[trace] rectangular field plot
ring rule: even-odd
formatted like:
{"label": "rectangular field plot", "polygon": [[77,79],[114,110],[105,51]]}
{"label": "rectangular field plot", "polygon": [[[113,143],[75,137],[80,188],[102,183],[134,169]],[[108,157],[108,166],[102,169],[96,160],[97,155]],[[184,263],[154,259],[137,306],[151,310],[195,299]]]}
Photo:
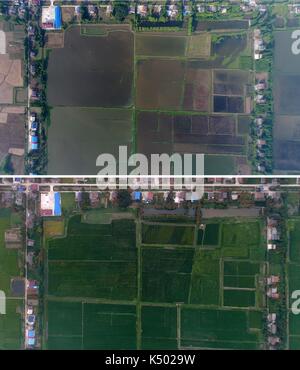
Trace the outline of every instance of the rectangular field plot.
{"label": "rectangular field plot", "polygon": [[237,30],[244,30],[248,29],[250,23],[246,20],[199,20],[196,27],[196,31],[215,30],[232,30],[230,31]]}
{"label": "rectangular field plot", "polygon": [[210,56],[211,52],[211,37],[210,33],[202,33],[200,34],[196,34],[189,36],[188,40],[188,44],[187,57],[190,58],[207,58]]}
{"label": "rectangular field plot", "polygon": [[4,291],[8,297],[12,295],[11,288],[11,280],[12,278],[20,276],[20,269],[21,259],[19,262],[20,255],[19,251],[22,246],[22,242],[14,244],[10,247],[6,245],[5,238],[5,233],[8,229],[20,226],[21,220],[21,214],[14,212],[7,208],[0,209],[0,290]]}
{"label": "rectangular field plot", "polygon": [[135,306],[125,305],[96,304],[80,302],[70,302],[48,301],[48,349],[136,349],[136,310]]}
{"label": "rectangular field plot", "polygon": [[291,312],[289,314],[289,334],[295,336],[299,336],[300,339],[300,315],[296,315]]}
{"label": "rectangular field plot", "polygon": [[142,252],[142,300],[146,302],[187,302],[188,300],[193,260],[194,250],[189,248],[179,249],[164,249],[156,247],[151,248],[147,247],[143,247]]}
{"label": "rectangular field plot", "polygon": [[198,238],[197,243],[198,245],[209,246],[218,246],[219,242],[219,235],[220,225],[218,224],[206,224],[204,228],[205,229],[199,229],[198,232]]}
{"label": "rectangular field plot", "polygon": [[224,310],[185,308],[181,309],[181,347],[188,348],[205,348],[228,349],[260,349],[263,342],[262,334],[260,330],[250,330],[249,321],[249,312],[236,310]]}
{"label": "rectangular field plot", "polygon": [[22,332],[22,315],[24,308],[24,303],[23,299],[15,300],[17,299],[6,299],[6,314],[4,315],[0,314],[0,350],[14,350],[21,349],[24,342]]}
{"label": "rectangular field plot", "polygon": [[[289,314],[289,349],[295,350],[299,350],[300,346],[300,316],[293,313],[291,309],[293,303],[297,301],[291,297],[294,291],[300,290],[300,264],[290,263],[288,265],[288,281],[289,301],[289,305],[290,309]],[[290,241],[293,240],[294,244],[291,241],[290,245],[290,255],[298,259],[298,254],[294,252],[293,253],[291,248],[299,248],[299,243],[295,244],[295,242],[297,239],[297,235],[294,234],[294,239],[291,238]],[[298,225],[298,220],[294,224],[296,228]]]}
{"label": "rectangular field plot", "polygon": [[143,34],[137,33],[135,41],[136,42],[135,49],[136,55],[141,56],[158,56],[181,57],[185,56],[187,39],[185,36],[179,36],[165,35],[160,33],[148,34]]}
{"label": "rectangular field plot", "polygon": [[157,244],[162,245],[166,244],[181,245],[194,245],[195,226],[187,226],[172,224],[150,224],[142,223],[142,243],[147,244]]}
{"label": "rectangular field plot", "polygon": [[[90,36],[87,36],[81,33],[81,28],[77,26],[73,26],[68,28],[65,32],[64,43],[64,47],[52,50],[49,57],[48,76],[48,94],[49,105],[54,106],[106,107],[121,107],[130,105],[131,101],[131,97],[133,76],[133,33],[128,29],[130,28],[118,30],[118,27],[110,27],[103,28],[103,34]],[[90,27],[85,26],[86,30]]]}
{"label": "rectangular field plot", "polygon": [[288,30],[275,32],[275,57],[274,80],[274,105],[275,113],[274,136],[274,166],[277,171],[288,173],[300,170],[300,137],[299,130],[300,114],[298,94],[300,80],[299,63],[299,57],[292,49],[292,45],[296,42],[292,35],[295,30]]}
{"label": "rectangular field plot", "polygon": [[137,64],[137,107],[140,109],[160,109],[187,110],[205,112],[210,112],[211,78],[211,70],[198,68],[197,64],[180,60],[152,59],[146,59],[144,60],[139,60]]}
{"label": "rectangular field plot", "polygon": [[[227,174],[228,175],[237,173],[237,157],[233,155],[211,155],[207,154],[209,155],[205,155],[205,175]],[[215,148],[212,148],[212,152],[213,150]],[[246,157],[241,157],[244,158]]]}
{"label": "rectangular field plot", "polygon": [[132,111],[129,109],[106,109],[71,107],[54,107],[51,111],[51,124],[48,130],[48,174],[60,175],[73,175],[74,173],[83,175],[87,174],[92,175],[97,173],[100,169],[96,165],[96,160],[101,153],[110,153],[118,159],[119,145],[127,145],[129,153],[132,141],[131,132],[131,125]]}
{"label": "rectangular field plot", "polygon": [[220,301],[220,262],[214,253],[214,251],[206,250],[199,250],[195,252],[195,253],[192,273],[190,299],[189,303],[198,304],[219,305]]}
{"label": "rectangular field plot", "polygon": [[214,80],[213,91],[215,95],[238,96],[244,96],[246,91],[246,86],[249,82],[249,73],[245,71],[239,71],[216,70],[214,73]]}
{"label": "rectangular field plot", "polygon": [[244,166],[240,166],[241,171],[246,172],[245,168],[247,164],[246,156],[248,141],[247,133],[241,135],[238,134],[237,121],[236,117],[226,115],[202,115],[177,113],[179,114],[149,112],[137,112],[137,151],[144,154],[149,157],[153,153],[165,153],[169,154],[176,153],[182,154],[189,153],[201,153],[205,154],[205,173],[216,174],[232,174],[237,172],[238,162],[238,158],[244,159]]}
{"label": "rectangular field plot", "polygon": [[49,294],[60,296],[75,296],[105,298],[130,299],[134,299],[136,292],[136,259],[135,236],[135,225],[133,221],[129,220],[112,221],[112,224],[97,225],[82,223],[79,215],[71,218],[68,225],[66,238],[59,238],[50,240],[48,244]]}
{"label": "rectangular field plot", "polygon": [[247,94],[247,85],[250,79],[248,72],[244,71],[236,71],[218,70],[214,72],[214,81],[213,85],[214,101],[214,112],[229,113],[245,113],[245,106],[244,99]]}
{"label": "rectangular field plot", "polygon": [[136,349],[136,306],[120,305],[108,305],[88,304],[84,306],[84,320],[83,325],[84,345],[84,349]]}
{"label": "rectangular field plot", "polygon": [[290,228],[289,235],[290,239],[289,250],[289,258],[291,262],[295,263],[300,264],[300,220],[290,220],[289,223],[289,230]]}
{"label": "rectangular field plot", "polygon": [[300,336],[290,336],[289,341],[289,349],[292,350],[299,350],[300,346]]}
{"label": "rectangular field plot", "polygon": [[293,291],[300,290],[300,265],[291,263],[288,266],[288,275],[289,281],[288,279],[289,284],[290,302],[290,307],[293,301],[291,297]]}
{"label": "rectangular field plot", "polygon": [[221,242],[223,249],[223,253],[224,257],[228,256],[233,257],[242,257],[247,258],[249,257],[260,260],[264,258],[264,250],[261,244],[261,234],[260,223],[257,221],[251,221],[240,223],[239,222],[233,223],[224,223],[222,226],[222,231]]}
{"label": "rectangular field plot", "polygon": [[179,109],[181,104],[185,70],[185,65],[183,61],[177,60],[164,60],[148,59],[146,60],[139,60],[137,63],[137,99],[136,104],[138,108],[147,109],[157,109],[161,108],[168,109]]}
{"label": "rectangular field plot", "polygon": [[248,290],[238,289],[234,290],[230,289],[224,289],[224,293],[223,291],[224,297],[224,306],[237,307],[251,307],[255,306],[255,298],[256,294],[255,290]]}
{"label": "rectangular field plot", "polygon": [[260,263],[253,263],[246,261],[224,261],[224,287],[249,288],[255,288],[255,276],[260,274]]}
{"label": "rectangular field plot", "polygon": [[166,349],[177,349],[177,311],[176,307],[164,307],[142,306],[142,349],[147,350]]}
{"label": "rectangular field plot", "polygon": [[231,97],[220,95],[215,95],[214,98],[214,112],[219,113],[244,113],[244,101],[243,97],[235,97],[229,96]]}

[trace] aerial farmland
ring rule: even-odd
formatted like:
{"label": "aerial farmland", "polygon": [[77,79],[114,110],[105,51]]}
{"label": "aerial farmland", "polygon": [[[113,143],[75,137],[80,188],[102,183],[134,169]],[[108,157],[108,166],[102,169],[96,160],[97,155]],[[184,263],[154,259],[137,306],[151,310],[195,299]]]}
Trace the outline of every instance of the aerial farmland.
{"label": "aerial farmland", "polygon": [[[237,348],[258,349],[263,348],[265,342],[262,325],[266,304],[263,281],[266,274],[265,221],[257,212],[250,218],[246,216],[237,218],[210,217],[197,222],[195,216],[183,217],[170,216],[167,222],[166,216],[143,215],[139,212],[97,207],[79,213],[74,199],[73,207],[63,208],[64,227],[59,226],[56,219],[44,221],[45,237],[47,282],[45,296],[45,346],[49,349],[120,349]],[[232,324],[230,329],[226,323],[229,319]],[[145,206],[151,212],[151,206]]]}
{"label": "aerial farmland", "polygon": [[[253,89],[256,82],[253,54],[253,28],[249,19],[257,17],[257,13],[236,8],[218,9],[224,15],[205,19],[202,8],[188,5],[183,16],[174,5],[149,5],[149,9],[146,5],[129,6],[127,16],[118,21],[118,10],[104,4],[96,8],[52,5],[43,7],[40,27],[44,30],[43,39],[40,35],[34,44],[34,54],[29,61],[33,67],[31,84],[41,99],[35,97],[31,102],[32,109],[42,124],[36,152],[30,152],[27,168],[34,166],[38,171],[54,175],[97,174],[96,158],[103,153],[115,154],[120,145],[127,145],[129,153],[141,153],[148,156],[154,153],[205,153],[205,174],[249,174],[257,170],[252,132],[254,101]],[[33,17],[32,28],[38,27]],[[170,16],[164,15],[164,6]],[[207,14],[216,10],[207,9]]]}

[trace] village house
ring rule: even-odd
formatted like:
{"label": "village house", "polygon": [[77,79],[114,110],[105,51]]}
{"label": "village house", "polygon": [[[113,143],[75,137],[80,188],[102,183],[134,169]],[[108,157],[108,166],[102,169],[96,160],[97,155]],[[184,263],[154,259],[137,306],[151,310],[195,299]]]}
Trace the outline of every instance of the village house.
{"label": "village house", "polygon": [[289,5],[290,13],[293,15],[299,15],[300,13],[300,4],[291,4]]}
{"label": "village house", "polygon": [[138,5],[137,8],[137,14],[141,16],[142,17],[146,17],[148,13],[148,8],[146,4],[140,4],[142,5]]}
{"label": "village house", "polygon": [[184,200],[185,202],[186,194],[186,193],[182,191],[180,192],[176,192],[175,195],[175,200],[174,198],[175,203],[179,204],[183,202]]}
{"label": "village house", "polygon": [[173,19],[177,17],[179,13],[178,6],[174,4],[170,4],[172,5],[167,6],[167,12],[168,18],[169,16],[172,20]]}
{"label": "village house", "polygon": [[255,87],[255,91],[262,91],[266,89],[267,87],[266,82],[264,80],[260,80],[256,85],[255,83],[254,89]]}
{"label": "village house", "polygon": [[155,16],[160,16],[162,11],[162,5],[158,4],[155,4],[154,6],[153,4],[152,13]]}
{"label": "village house", "polygon": [[269,336],[268,339],[268,343],[273,346],[274,346],[280,343],[280,338],[276,336]]}
{"label": "village house", "polygon": [[267,246],[268,251],[271,250],[276,250],[277,249],[277,245],[273,243],[268,243]]}
{"label": "village house", "polygon": [[269,313],[267,317],[267,319],[269,323],[273,323],[275,322],[277,317],[276,313]]}
{"label": "village house", "polygon": [[154,193],[152,192],[142,192],[142,198],[143,202],[146,202],[144,203],[149,204],[153,202],[154,200]]}
{"label": "village house", "polygon": [[259,29],[255,29],[254,32],[254,59],[257,60],[262,59],[263,54],[262,54],[265,49],[264,41],[263,40],[261,35],[261,31]]}
{"label": "village house", "polygon": [[257,171],[261,173],[264,173],[266,170],[265,166],[259,164],[258,166],[257,164]]}
{"label": "village house", "polygon": [[257,201],[265,201],[266,197],[264,193],[265,192],[260,192],[256,191],[254,194],[254,200]]}
{"label": "village house", "polygon": [[280,297],[280,295],[279,295],[277,287],[270,287],[269,289],[268,287],[267,293],[267,297],[272,298],[270,299],[278,300]]}
{"label": "village house", "polygon": [[236,192],[232,192],[231,195],[231,199],[234,201],[238,200],[239,196],[240,195]]}
{"label": "village house", "polygon": [[254,120],[254,121],[256,125],[256,126],[261,127],[263,124],[263,118],[259,117]]}
{"label": "village house", "polygon": [[276,284],[280,282],[280,277],[275,275],[272,275],[266,278],[267,285],[271,285]]}
{"label": "village house", "polygon": [[277,332],[277,325],[274,323],[269,323],[268,326],[268,330],[271,334],[275,335]]}
{"label": "village house", "polygon": [[264,95],[260,94],[257,94],[255,97],[255,102],[260,105],[266,104],[266,100]]}
{"label": "village house", "polygon": [[266,145],[266,141],[261,139],[257,139],[257,147],[260,148],[264,147]]}

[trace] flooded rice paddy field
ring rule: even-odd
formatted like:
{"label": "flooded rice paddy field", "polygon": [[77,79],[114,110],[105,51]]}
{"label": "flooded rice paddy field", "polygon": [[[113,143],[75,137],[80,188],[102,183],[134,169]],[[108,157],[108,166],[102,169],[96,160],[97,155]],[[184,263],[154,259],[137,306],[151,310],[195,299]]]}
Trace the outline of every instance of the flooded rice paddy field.
{"label": "flooded rice paddy field", "polygon": [[[247,130],[240,135],[239,128],[241,124],[234,115],[206,115],[172,114],[152,112],[139,112],[137,115],[137,151],[144,154],[149,157],[153,153],[166,153],[170,154],[174,153],[203,153],[207,155],[206,162],[208,174],[218,174],[228,173],[232,174],[238,166],[235,156],[244,158],[246,154],[247,136]],[[211,159],[210,156],[216,156]],[[219,172],[216,172],[216,167]]]}
{"label": "flooded rice paddy field", "polygon": [[300,55],[295,55],[292,51],[292,44],[294,41],[292,38],[292,30],[287,31],[279,31],[275,33],[275,58],[274,81],[274,105],[275,111],[274,134],[274,159],[275,173],[291,173],[295,171],[299,172],[300,168],[300,112],[299,97],[300,71],[299,67],[300,59]]}
{"label": "flooded rice paddy field", "polygon": [[65,33],[64,47],[60,49],[53,49],[50,54],[48,72],[48,98],[50,106],[69,106],[114,107],[127,106],[131,104],[132,97],[133,63],[133,36],[132,32],[123,30],[114,30],[103,35],[89,35],[81,34],[80,27],[71,27]]}
{"label": "flooded rice paddy field", "polygon": [[197,25],[196,27],[196,31],[217,30],[247,30],[249,27],[249,21],[245,20],[238,20],[218,21],[214,20],[210,21],[203,21],[199,20]]}
{"label": "flooded rice paddy field", "polygon": [[160,34],[158,35],[154,34],[137,34],[135,39],[136,45],[136,55],[140,56],[166,56],[181,57],[185,56],[186,51],[187,39],[185,36],[173,36],[169,35],[165,36]]}
{"label": "flooded rice paddy field", "polygon": [[[95,166],[96,157],[103,152],[112,153],[118,145],[135,142],[136,150],[147,154],[167,152],[194,153],[204,153],[214,158],[208,159],[210,169],[214,173],[222,167],[220,174],[234,174],[241,168],[248,173],[247,153],[249,126],[245,104],[248,93],[247,86],[251,83],[253,75],[248,71],[240,69],[240,57],[249,51],[247,32],[243,30],[240,35],[230,35],[219,38],[208,32],[198,32],[190,36],[179,33],[170,32],[134,33],[123,27],[106,27],[85,26],[81,28],[72,27],[66,31],[64,47],[50,51],[49,64],[49,80],[48,95],[49,103],[53,108],[48,136],[49,156],[48,174],[94,174],[98,171]],[[103,115],[104,110],[94,110],[97,108],[112,108]],[[120,119],[120,112],[124,113]]]}
{"label": "flooded rice paddy field", "polygon": [[49,174],[64,175],[84,174],[91,175],[95,175],[101,169],[96,167],[96,158],[103,153],[110,153],[114,155],[118,158],[118,149],[119,145],[127,145],[130,153],[132,136],[131,133],[131,121],[132,111],[128,109],[110,110],[112,109],[93,109],[74,107],[56,107],[51,112],[51,125],[48,131],[48,139],[50,144],[48,146],[48,160],[49,158],[48,171]]}

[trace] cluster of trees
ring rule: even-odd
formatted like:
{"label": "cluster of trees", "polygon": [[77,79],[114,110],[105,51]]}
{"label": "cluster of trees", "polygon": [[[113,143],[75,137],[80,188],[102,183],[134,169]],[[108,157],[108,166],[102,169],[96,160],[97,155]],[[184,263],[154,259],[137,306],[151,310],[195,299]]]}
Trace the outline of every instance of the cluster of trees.
{"label": "cluster of trees", "polygon": [[11,154],[8,154],[6,158],[5,157],[5,161],[3,167],[3,172],[8,175],[13,175],[14,173],[14,169],[12,161],[12,157]]}
{"label": "cluster of trees", "polygon": [[129,13],[129,7],[127,2],[125,1],[115,1],[114,5],[113,14],[116,19],[121,22],[125,20]]}
{"label": "cluster of trees", "polygon": [[[128,15],[129,13],[129,6],[127,1],[120,1],[116,0],[113,5],[113,15],[116,19],[118,21],[123,22]],[[99,8],[97,7],[94,8],[95,14],[94,18],[90,13],[88,7],[88,3],[83,3],[80,7],[81,20],[84,22],[88,23],[92,21],[96,21],[100,20],[99,15]]]}

